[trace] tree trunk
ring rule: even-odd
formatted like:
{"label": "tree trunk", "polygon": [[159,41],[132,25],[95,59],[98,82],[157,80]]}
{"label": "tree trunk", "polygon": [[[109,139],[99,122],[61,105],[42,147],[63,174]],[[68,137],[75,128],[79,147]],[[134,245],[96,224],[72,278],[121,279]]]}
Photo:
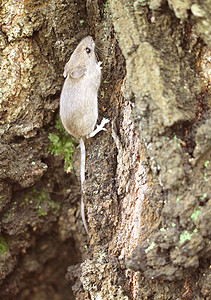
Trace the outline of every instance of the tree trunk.
{"label": "tree trunk", "polygon": [[[124,0],[96,1],[87,0],[15,1],[0,1],[0,62],[1,66],[0,83],[0,139],[0,299],[104,299],[211,299],[211,275],[209,266],[211,225],[210,191],[211,175],[210,56],[211,34],[210,1],[150,0],[128,1]],[[81,39],[88,35],[93,36],[103,65],[102,82],[99,94],[99,121],[104,117],[110,119],[107,132],[101,132],[95,137],[86,141],[87,158],[84,202],[90,234],[86,235],[80,215],[80,153],[75,142],[64,131],[58,119],[59,98],[63,81],[63,69],[71,54]]]}

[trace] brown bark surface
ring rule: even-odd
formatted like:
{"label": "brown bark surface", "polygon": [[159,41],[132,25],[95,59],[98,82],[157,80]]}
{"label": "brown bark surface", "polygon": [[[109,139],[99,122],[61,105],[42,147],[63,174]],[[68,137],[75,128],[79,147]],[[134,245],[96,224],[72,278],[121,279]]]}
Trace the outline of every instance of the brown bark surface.
{"label": "brown bark surface", "polygon": [[[210,59],[211,34],[210,0],[198,1],[187,0],[91,1],[55,0],[47,1],[1,0],[0,5],[0,63],[1,67],[0,82],[0,299],[56,299],[209,299],[211,294],[210,254],[211,214],[210,196],[211,172]],[[63,131],[58,122],[59,98],[63,81],[62,75],[64,66],[79,41],[87,35],[93,35],[103,66],[102,84],[99,93],[99,121],[104,117],[110,119],[107,132],[102,132],[92,139],[86,141],[87,157],[86,161],[85,202],[87,220],[90,231],[89,238],[85,233],[80,214],[80,151],[76,147],[73,159],[73,170],[64,171],[64,160],[74,145]],[[53,134],[56,145],[64,155],[54,156],[49,134]]]}

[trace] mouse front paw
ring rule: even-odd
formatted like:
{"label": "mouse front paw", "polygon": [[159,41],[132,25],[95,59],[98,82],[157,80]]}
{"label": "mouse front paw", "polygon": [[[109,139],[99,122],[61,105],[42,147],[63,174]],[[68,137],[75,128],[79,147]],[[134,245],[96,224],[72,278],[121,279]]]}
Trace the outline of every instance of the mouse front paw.
{"label": "mouse front paw", "polygon": [[100,60],[98,63],[98,67],[101,71],[102,67],[102,65],[101,67],[102,63]]}

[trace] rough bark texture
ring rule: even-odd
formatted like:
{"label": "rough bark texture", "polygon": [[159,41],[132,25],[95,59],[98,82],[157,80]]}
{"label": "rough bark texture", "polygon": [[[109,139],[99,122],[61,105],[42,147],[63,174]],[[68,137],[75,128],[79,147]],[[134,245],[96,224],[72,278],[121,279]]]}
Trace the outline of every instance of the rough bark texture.
{"label": "rough bark texture", "polygon": [[[210,58],[211,34],[210,0],[188,0],[90,1],[55,0],[47,1],[1,1],[0,2],[0,62],[1,66],[0,81],[0,191],[0,299],[202,299],[209,299],[211,292],[211,274],[209,269],[211,224],[211,206],[210,199],[211,173]],[[54,156],[49,153],[49,132],[61,139],[60,132],[56,126],[64,65],[77,44],[85,35],[93,35],[99,50],[99,56],[103,63],[103,75],[99,98],[99,118],[105,117],[110,119],[109,130],[86,142],[87,153],[84,203],[91,236],[86,236],[80,216],[79,149],[75,152],[73,163],[75,170],[65,174],[63,156]]]}

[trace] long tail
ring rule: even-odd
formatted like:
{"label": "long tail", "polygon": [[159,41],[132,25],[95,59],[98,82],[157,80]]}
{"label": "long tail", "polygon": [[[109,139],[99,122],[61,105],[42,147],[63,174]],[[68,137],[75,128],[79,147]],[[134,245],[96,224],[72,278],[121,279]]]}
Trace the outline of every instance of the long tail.
{"label": "long tail", "polygon": [[83,185],[85,178],[85,162],[86,156],[85,145],[83,140],[81,137],[80,141],[81,157],[81,194],[82,192],[81,199],[81,214],[83,223],[87,234],[89,234],[88,227],[86,222],[84,210],[83,193]]}

